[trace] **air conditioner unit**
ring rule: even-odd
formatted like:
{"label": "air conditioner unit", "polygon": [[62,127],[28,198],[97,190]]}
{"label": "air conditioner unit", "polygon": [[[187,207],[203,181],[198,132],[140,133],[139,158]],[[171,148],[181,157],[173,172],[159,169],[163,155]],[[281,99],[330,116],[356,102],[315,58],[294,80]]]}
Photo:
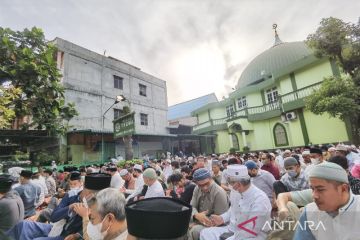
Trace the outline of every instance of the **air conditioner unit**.
{"label": "air conditioner unit", "polygon": [[287,121],[296,119],[296,117],[297,117],[295,112],[287,112],[286,114],[285,112],[285,117]]}

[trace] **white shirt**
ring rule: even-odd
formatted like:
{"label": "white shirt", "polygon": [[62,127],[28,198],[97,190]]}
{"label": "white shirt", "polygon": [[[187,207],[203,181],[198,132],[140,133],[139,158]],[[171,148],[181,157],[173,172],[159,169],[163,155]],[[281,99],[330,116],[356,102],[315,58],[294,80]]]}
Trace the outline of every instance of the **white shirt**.
{"label": "white shirt", "polygon": [[156,180],[152,185],[148,187],[147,191],[144,197],[145,199],[148,198],[161,197],[165,197],[164,190],[160,182]]}
{"label": "white shirt", "polygon": [[166,181],[167,179],[173,172],[172,167],[171,165],[170,165],[168,165],[164,167],[163,172],[165,179]]}
{"label": "white shirt", "polygon": [[266,222],[270,222],[271,218],[270,216],[272,207],[270,201],[264,192],[255,186],[251,184],[251,186],[244,192],[234,196],[231,200],[231,206],[228,211],[221,215],[225,223],[230,222],[229,226],[229,230],[234,232],[234,239],[243,239],[254,238],[254,235],[238,227],[238,225],[243,223],[243,227],[247,229],[251,229],[252,232],[256,233],[259,238],[256,239],[265,239],[267,234],[263,232],[269,229],[263,229]]}
{"label": "white shirt", "polygon": [[123,187],[125,181],[123,180],[118,172],[116,172],[111,178],[110,187],[112,188],[121,189],[119,188]]}
{"label": "white shirt", "polygon": [[45,198],[45,189],[47,190],[46,184],[43,185],[41,181],[38,179],[33,179],[29,181],[32,183],[40,187],[41,191],[38,202],[34,205],[37,207],[38,207],[44,202]]}
{"label": "white shirt", "polygon": [[141,193],[144,185],[143,175],[141,174],[136,178],[135,183],[135,191],[132,192],[131,195],[128,196],[126,200],[130,200],[129,199],[134,197]]}

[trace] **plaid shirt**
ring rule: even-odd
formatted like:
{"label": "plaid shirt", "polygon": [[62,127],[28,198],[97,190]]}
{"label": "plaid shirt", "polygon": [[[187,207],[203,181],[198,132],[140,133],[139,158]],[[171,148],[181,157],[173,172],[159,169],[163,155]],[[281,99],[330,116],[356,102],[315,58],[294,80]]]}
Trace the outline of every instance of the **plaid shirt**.
{"label": "plaid shirt", "polygon": [[287,187],[288,191],[297,191],[306,189],[310,188],[309,183],[303,171],[301,171],[298,177],[294,178],[290,177],[287,172],[286,174],[282,176],[280,181]]}

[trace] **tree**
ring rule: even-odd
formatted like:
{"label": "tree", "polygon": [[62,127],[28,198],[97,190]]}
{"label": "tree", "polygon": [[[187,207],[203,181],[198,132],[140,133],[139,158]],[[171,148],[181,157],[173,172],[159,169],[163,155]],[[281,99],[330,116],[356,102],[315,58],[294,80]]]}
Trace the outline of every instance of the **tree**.
{"label": "tree", "polygon": [[12,105],[15,99],[19,98],[21,93],[21,89],[10,86],[6,87],[0,86],[0,128],[6,128],[10,126],[12,121],[15,117],[15,112]]}
{"label": "tree", "polygon": [[339,117],[345,121],[349,121],[351,125],[352,139],[355,144],[360,144],[360,68],[360,24],[346,23],[337,18],[329,17],[322,20],[318,28],[315,33],[309,35],[306,42],[310,48],[314,49],[315,56],[320,57],[328,57],[331,61],[335,61],[340,68],[340,75],[326,77],[323,82],[319,90],[316,91],[306,99],[306,107],[316,114],[328,113],[333,117]]}
{"label": "tree", "polygon": [[21,89],[21,97],[13,98],[8,110],[13,110],[17,120],[21,119],[26,116],[30,117],[30,122],[21,124],[21,129],[26,130],[32,128],[40,130],[45,129],[52,135],[61,134],[65,134],[68,127],[68,121],[77,114],[73,103],[66,104],[64,97],[64,89],[60,82],[61,75],[57,67],[56,58],[57,50],[55,46],[45,40],[45,36],[41,29],[35,27],[30,30],[16,31],[7,28],[5,29],[0,27],[0,83],[9,82],[16,89]]}

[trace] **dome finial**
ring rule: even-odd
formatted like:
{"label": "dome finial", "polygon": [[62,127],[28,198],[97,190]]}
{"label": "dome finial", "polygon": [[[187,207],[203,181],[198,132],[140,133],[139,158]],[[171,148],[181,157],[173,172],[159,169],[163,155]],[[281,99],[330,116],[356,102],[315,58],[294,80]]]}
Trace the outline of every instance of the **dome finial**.
{"label": "dome finial", "polygon": [[275,22],[273,25],[273,28],[275,32],[275,41],[273,47],[274,47],[283,43],[279,37],[277,31],[277,25]]}

